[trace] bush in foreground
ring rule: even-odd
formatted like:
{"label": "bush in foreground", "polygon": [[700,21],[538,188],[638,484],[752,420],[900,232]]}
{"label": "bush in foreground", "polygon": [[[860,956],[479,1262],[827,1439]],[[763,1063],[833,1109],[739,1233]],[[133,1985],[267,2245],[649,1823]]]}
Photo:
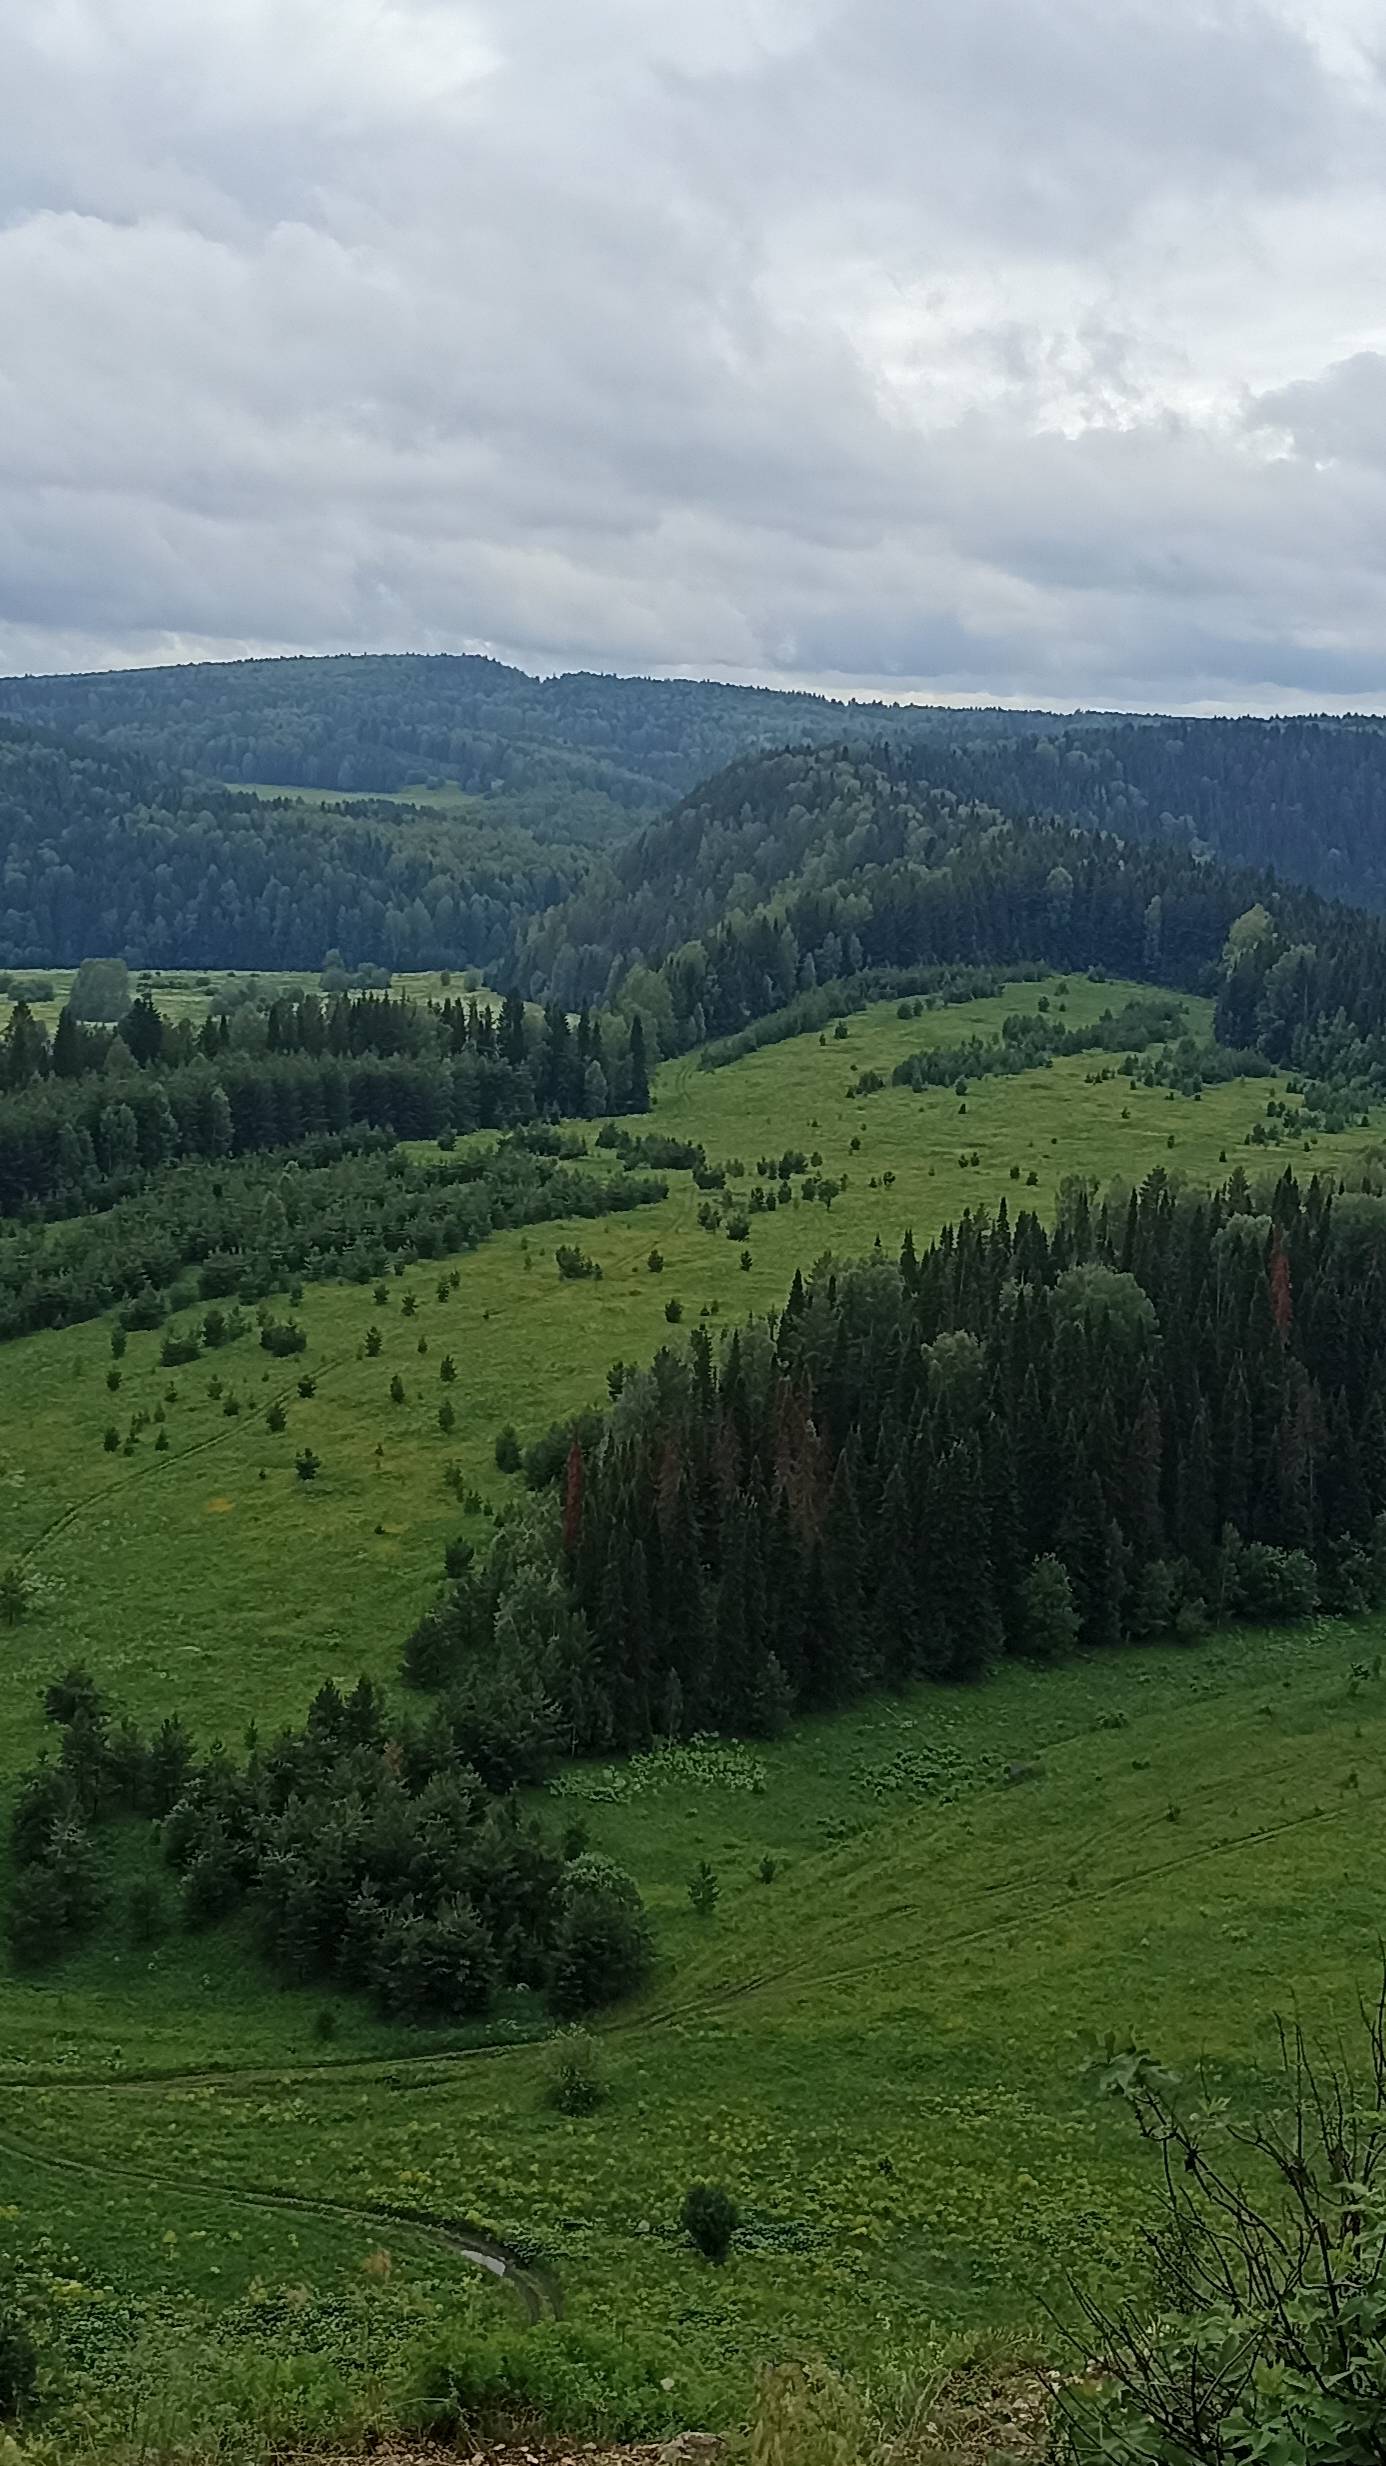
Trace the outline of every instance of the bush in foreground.
{"label": "bush in foreground", "polygon": [[1280,2027],[1280,2094],[1246,2124],[1230,2120],[1220,2097],[1193,2104],[1145,2052],[1109,2053],[1103,2086],[1129,2101],[1143,2136],[1159,2150],[1163,2179],[1160,2213],[1148,2239],[1162,2309],[1148,2315],[1123,2293],[1115,2302],[1079,2296],[1086,2317],[1080,2351],[1099,2360],[1099,2370],[1064,2396],[1063,2415],[1069,2457],[1083,2466],[1377,2466],[1386,2416],[1386,1985],[1364,2020],[1367,2065],[1355,2076],[1343,2058],[1321,2059],[1298,2024]]}
{"label": "bush in foreground", "polygon": [[707,2419],[714,2407],[708,2391],[690,2378],[685,2357],[645,2348],[627,2335],[611,2337],[568,2321],[543,2321],[532,2329],[499,2335],[463,2331],[420,2350],[408,2365],[397,2403],[401,2430],[456,2443],[502,2437],[625,2440],[667,2436]]}

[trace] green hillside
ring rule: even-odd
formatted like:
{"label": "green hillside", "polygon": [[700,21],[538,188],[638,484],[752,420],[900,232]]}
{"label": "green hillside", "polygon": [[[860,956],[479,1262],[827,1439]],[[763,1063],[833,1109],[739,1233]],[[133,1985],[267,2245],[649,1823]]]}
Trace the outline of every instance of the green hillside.
{"label": "green hillside", "polygon": [[[0,2180],[11,2248],[57,2319],[54,2372],[90,2362],[119,2391],[219,2323],[212,2390],[265,2353],[319,2354],[312,2420],[345,2421],[372,2373],[397,2386],[420,2336],[462,2339],[532,2300],[477,2271],[485,2233],[561,2289],[567,2341],[614,2331],[651,2360],[631,2428],[738,2418],[758,2359],[808,2348],[868,2376],[914,2368],[954,2330],[1036,2340],[1070,2270],[1132,2267],[1150,2160],[1078,2069],[1082,2030],[1131,2030],[1180,2066],[1207,2054],[1237,2095],[1287,1991],[1327,2020],[1347,2011],[1375,1956],[1374,1824],[1383,1775],[1377,1627],[1326,1622],[1004,1672],[982,1688],[914,1688],[748,1747],[679,1746],[619,1767],[570,1769],[531,1801],[552,1830],[574,1822],[633,1874],[653,1915],[655,1977],[599,2031],[610,2096],[590,2117],[566,2120],[546,2107],[536,1999],[508,1993],[485,2025],[403,2030],[355,1999],[273,1983],[243,1924],[140,1941],[119,1921],[54,1967],[0,1986],[7,2089]],[[956,1092],[888,1084],[904,1054],[995,1029],[1016,1009],[1080,1028],[1136,989],[1078,979],[1020,983],[989,999],[904,1017],[891,1001],[711,1071],[687,1057],[660,1070],[655,1123],[725,1163],[800,1144],[841,1189],[758,1217],[746,1244],[703,1226],[691,1175],[671,1170],[667,1199],[623,1218],[502,1233],[456,1264],[420,1262],[387,1286],[310,1285],[299,1306],[309,1350],[285,1366],[244,1345],[170,1373],[158,1331],[132,1331],[117,1365],[100,1321],[8,1344],[0,1471],[5,1538],[32,1583],[30,1615],[8,1634],[0,1771],[10,1779],[42,1743],[41,1687],[74,1658],[144,1721],[177,1709],[204,1742],[299,1719],[323,1678],[396,1680],[401,1638],[435,1590],[445,1545],[519,1490],[493,1457],[503,1423],[529,1442],[556,1416],[601,1398],[611,1361],[647,1359],[669,1334],[667,1302],[729,1322],[780,1305],[795,1266],[922,1237],[967,1206],[1050,1206],[1065,1175],[1218,1178],[1285,1095],[1284,1079],[1232,1080],[1192,1096],[1095,1075],[1092,1052]],[[705,2173],[733,2186],[745,2223],[725,2273],[698,2263],[676,2226],[684,2186]],[[1350,1170],[1375,1151],[1376,1128],[1291,1143],[1304,1172]],[[124,1819],[108,1835],[119,1897],[157,1871],[148,1825]],[[559,1279],[553,1253],[568,1238],[598,1255],[601,1281]],[[103,1428],[156,1410],[129,1457],[104,1452]],[[686,1887],[705,1859],[719,1884],[712,1915],[696,1916]],[[322,1460],[311,1486],[292,1471],[305,1442]]]}

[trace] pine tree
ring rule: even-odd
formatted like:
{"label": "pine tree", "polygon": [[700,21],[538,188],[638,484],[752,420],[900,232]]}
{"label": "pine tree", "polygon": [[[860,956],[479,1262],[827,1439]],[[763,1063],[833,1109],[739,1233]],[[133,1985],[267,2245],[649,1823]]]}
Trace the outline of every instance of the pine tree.
{"label": "pine tree", "polygon": [[643,1021],[638,1011],[631,1018],[629,1049],[629,1084],[626,1110],[633,1112],[644,1112],[650,1108],[650,1088]]}

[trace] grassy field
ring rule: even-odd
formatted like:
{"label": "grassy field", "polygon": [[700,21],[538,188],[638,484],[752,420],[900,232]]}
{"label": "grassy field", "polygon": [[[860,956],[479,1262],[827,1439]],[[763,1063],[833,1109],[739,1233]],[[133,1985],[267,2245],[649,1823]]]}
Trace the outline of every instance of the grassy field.
{"label": "grassy field", "polygon": [[[400,2299],[467,2302],[465,2264],[391,2209],[477,2219],[555,2266],[573,2319],[663,2339],[738,2412],[756,2358],[810,2347],[874,2375],[910,2366],[944,2334],[986,2326],[1044,2338],[1043,2302],[1062,2301],[1065,2272],[1130,2266],[1152,2160],[1080,2068],[1081,2032],[1128,2029],[1179,2066],[1210,2058],[1220,2086],[1237,2096],[1291,1993],[1324,2024],[1345,2018],[1376,1957],[1386,1704],[1380,1680],[1351,1676],[1373,1639],[1328,1627],[1001,1678],[976,1694],[936,1690],[860,1711],[751,1756],[696,1752],[572,1780],[595,1843],[629,1862],[652,1900],[663,1958],[652,1993],[602,2033],[610,2100],[580,2123],[545,2109],[538,2049],[446,2055],[425,2039],[381,2062],[356,2049],[249,2064],[243,2044],[185,2022],[185,2041],[218,2075],[143,2081],[144,2035],[120,2063],[77,2036],[61,2069],[9,2066],[0,2147],[14,2237],[35,2226],[82,2256],[84,2276],[216,2301],[320,2271],[349,2281],[383,2239]],[[710,2272],[681,2244],[675,2222],[684,2184],[706,2173],[734,2188],[746,2225],[727,2271]],[[710,1920],[693,1916],[684,1886],[699,1856],[717,1867],[723,1895]],[[1007,1787],[1006,1762],[1039,1753],[1043,1777]]]}
{"label": "grassy field", "polygon": [[[132,990],[150,990],[160,1011],[170,1019],[188,1018],[199,1026],[210,1012],[218,1011],[243,988],[255,988],[270,996],[318,990],[315,971],[290,972],[214,970],[132,973]],[[479,999],[498,1007],[501,996],[485,987],[477,969],[459,969],[445,982],[441,970],[406,972],[392,977],[392,990],[420,1002],[476,993]],[[51,968],[14,970],[21,979],[40,979],[52,987],[51,997],[31,1004],[35,1016],[52,1032],[77,972],[73,968]],[[11,999],[0,991],[0,1033],[7,1023],[13,1006]]]}
{"label": "grassy field", "polygon": [[227,781],[236,791],[270,801],[287,800],[320,809],[358,802],[390,803],[441,812],[459,818],[472,814],[486,814],[493,800],[463,790],[457,782],[421,783],[395,791],[331,789],[257,782]]}
{"label": "grassy field", "polygon": [[[136,1949],[113,1935],[41,1981],[0,1983],[0,2192],[11,2241],[63,2276],[221,2304],[262,2283],[358,2278],[382,2238],[392,2251],[391,2302],[482,2303],[447,2221],[473,2219],[553,2260],[573,2316],[665,2336],[738,2407],[751,2357],[804,2344],[882,2369],[948,2326],[1029,2322],[1064,2270],[1126,2253],[1149,2172],[1142,2153],[1077,2072],[1077,2032],[1131,2026],[1177,2062],[1249,2060],[1277,1999],[1337,2015],[1374,1962],[1386,1699],[1368,1676],[1376,1641],[1327,1625],[1291,1636],[1250,1636],[873,1705],[753,1755],[727,1750],[566,1779],[595,1842],[631,1866],[655,1910],[662,1964],[653,1992],[606,2031],[613,2097],[592,2119],[566,2123],[544,2108],[532,2016],[516,2005],[483,2048],[390,2030],[345,2002],[322,2040],[317,1996],[277,1990],[230,1933]],[[847,1185],[830,1211],[805,1201],[753,1220],[751,1251],[701,1227],[691,1177],[636,1215],[501,1235],[462,1262],[455,1292],[433,1263],[392,1281],[384,1307],[357,1285],[307,1288],[308,1356],[275,1365],[248,1340],[185,1370],[159,1368],[159,1335],[135,1333],[116,1364],[102,1323],[25,1339],[0,1357],[0,1560],[21,1555],[41,1587],[35,1615],[6,1639],[0,1783],[35,1753],[41,1683],[74,1657],[143,1717],[180,1709],[204,1739],[298,1716],[323,1677],[394,1676],[402,1636],[433,1588],[459,1517],[449,1467],[494,1501],[508,1493],[491,1451],[502,1422],[528,1436],[602,1392],[611,1359],[647,1357],[668,1336],[666,1301],[729,1321],[780,1303],[796,1263],[924,1236],[967,1204],[1050,1205],[1062,1174],[1138,1177],[1157,1164],[1208,1181],[1237,1160],[1333,1171],[1360,1160],[1379,1130],[1265,1153],[1244,1143],[1279,1082],[1234,1083],[1193,1101],[1086,1079],[1092,1056],[955,1094],[848,1090],[923,1042],[988,1031],[1043,990],[1026,984],[995,1000],[902,1022],[891,1004],[710,1074],[682,1061],[660,1070],[655,1127],[700,1139],[719,1162],[802,1145]],[[697,2265],[674,2231],[681,2190],[698,2173],[727,2179],[748,2229],[726,2274]],[[130,1457],[103,1451],[103,1430],[161,1410],[170,1447],[156,1455],[152,1417]],[[601,1260],[601,1282],[560,1282],[552,1254],[569,1237]],[[723,1885],[715,1917],[696,1919],[685,1886],[703,1856]],[[1071,1026],[1130,990],[1075,981],[1065,997]],[[1005,1764],[1041,1752],[1043,1779],[1007,1788]],[[133,1828],[117,1845],[132,1874],[151,1854]],[[324,1468],[308,1486],[291,1469],[306,1440]],[[264,1426],[275,1397],[289,1409],[283,1434]]]}

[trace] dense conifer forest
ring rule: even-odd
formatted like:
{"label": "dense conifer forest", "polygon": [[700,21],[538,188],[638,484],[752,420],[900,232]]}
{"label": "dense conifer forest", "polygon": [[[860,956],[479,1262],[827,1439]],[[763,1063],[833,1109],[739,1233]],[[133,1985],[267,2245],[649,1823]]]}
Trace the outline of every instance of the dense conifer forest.
{"label": "dense conifer forest", "polygon": [[1386,929],[1366,913],[1262,875],[1239,873],[1200,858],[1176,841],[1126,841],[1053,818],[1009,820],[920,782],[914,762],[832,748],[759,757],[732,767],[619,855],[612,870],[526,932],[520,964],[529,982],[566,1001],[614,994],[637,1003],[665,1051],[730,1035],[786,1009],[806,1026],[822,988],[900,967],[1034,964],[1107,972],[1217,993],[1219,1038],[1315,1076],[1374,1081],[1386,1062]]}
{"label": "dense conifer forest", "polygon": [[[465,1758],[465,1709],[402,1725],[365,1678],[345,1698],[330,1682],[318,1692],[302,1729],[250,1750],[239,1766],[219,1747],[204,1756],[175,1714],[148,1735],[109,1705],[86,1671],[74,1668],[48,1687],[45,1704],[60,1750],[28,1774],[14,1800],[9,1835],[17,1877],[7,1919],[11,1950],[22,1966],[35,1969],[115,1917],[99,1853],[96,1828],[122,1815],[154,1820],[185,1925],[200,1933],[248,1903],[259,1947],[285,1981],[326,1980],[373,1996],[385,2015],[407,2021],[453,2020],[484,2014],[503,1987],[542,1988],[556,2014],[571,2020],[638,1984],[650,1962],[649,1932],[635,1887],[608,1862],[583,1856],[578,1838],[554,1844],[488,1788]],[[159,1882],[148,1874],[133,1889],[147,1916],[162,1907]]]}
{"label": "dense conifer forest", "polygon": [[[843,734],[853,707],[808,693],[579,673],[540,679],[486,657],[406,654],[258,660],[77,676],[0,679],[0,712],[142,755],[158,766],[225,779],[359,793],[446,779],[479,794],[527,795],[548,812],[589,795],[617,814],[655,811],[740,754],[792,740],[834,738]],[[943,712],[929,707],[861,704],[859,733],[913,737],[1056,726],[1033,714]]]}
{"label": "dense conifer forest", "polygon": [[501,803],[446,815],[386,804],[327,808],[262,799],[169,769],[140,750],[76,742],[0,720],[0,965],[74,965],[93,954],[116,953],[136,965],[317,970],[329,952],[396,967],[496,964],[506,952],[515,920],[559,897],[582,876],[582,852],[550,817],[540,837]]}
{"label": "dense conifer forest", "polygon": [[511,1129],[536,1117],[646,1110],[649,1086],[641,1018],[569,1018],[553,1004],[536,1024],[515,996],[498,1006],[452,997],[425,1007],[384,995],[285,997],[206,1021],[200,1031],[163,1020],[148,993],[134,999],[115,1030],[82,1025],[65,1006],[52,1041],[25,1001],[16,1002],[0,1043],[0,1216],[41,1210],[64,1215],[127,1195],[143,1175],[182,1160],[248,1155],[363,1128],[401,1138],[448,1138],[477,1129]]}
{"label": "dense conifer forest", "polygon": [[[914,785],[1020,818],[1044,813],[1127,838],[1163,840],[1373,907],[1385,903],[1386,731],[1373,719],[1189,720],[838,702],[808,693],[590,674],[535,678],[484,657],[399,655],[287,659],[0,681],[0,714],[139,762],[124,791],[173,823],[235,888],[221,946],[211,947],[194,892],[197,870],[142,842],[139,875],[169,864],[175,878],[120,883],[119,946],[149,964],[310,965],[333,943],[379,963],[431,964],[444,954],[489,963],[509,928],[562,897],[578,876],[577,849],[617,846],[728,765],[783,746],[879,745],[907,769]],[[446,785],[477,801],[448,822],[374,812],[331,819],[332,865],[307,907],[301,807],[255,820],[206,789],[193,799],[169,784],[190,773],[212,782],[271,784],[351,798]],[[75,933],[86,951],[102,941],[41,866],[37,878],[10,882],[8,941],[21,960],[61,961]],[[755,848],[725,876],[743,906],[742,872],[762,895],[800,863],[789,811],[778,863]],[[48,793],[23,766],[0,810],[17,840],[10,864],[33,873],[14,810]],[[716,911],[713,879],[703,858],[682,933],[701,932]],[[615,941],[628,955],[654,947],[647,918]],[[0,767],[17,768],[14,727],[0,730]],[[388,831],[389,863],[371,838]],[[303,914],[298,939],[283,908]]]}
{"label": "dense conifer forest", "polygon": [[557,1589],[545,1592],[504,1543],[452,1588],[407,1644],[405,1671],[417,1683],[486,1694],[498,1729],[590,1754],[708,1728],[774,1736],[796,1708],[824,1708],[923,1676],[977,1679],[1007,1653],[1040,1661],[1173,1633],[1194,1639],[1211,1622],[1302,1617],[1318,1605],[1356,1611],[1383,1598],[1386,1558],[1386,1202],[1377,1189],[1342,1195],[1286,1174],[1254,1191],[1240,1171],[1214,1196],[1175,1187],[1159,1171],[1127,1194],[1072,1187],[1052,1228],[1027,1212],[963,1219],[918,1254],[823,1265],[794,1284],[779,1318],[712,1343],[705,1328],[643,1370],[616,1368],[610,1414],[549,1457],[560,1494],[549,1525]]}

